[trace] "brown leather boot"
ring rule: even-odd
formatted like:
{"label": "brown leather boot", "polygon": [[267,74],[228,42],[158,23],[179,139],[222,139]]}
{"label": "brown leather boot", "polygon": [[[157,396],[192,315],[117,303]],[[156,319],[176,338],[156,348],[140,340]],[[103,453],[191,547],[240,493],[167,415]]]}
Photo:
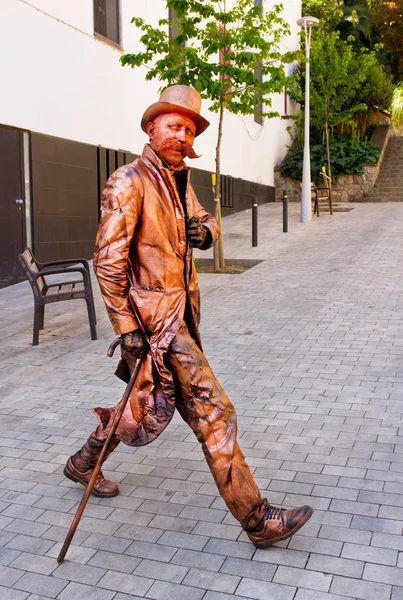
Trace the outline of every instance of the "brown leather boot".
{"label": "brown leather boot", "polygon": [[264,516],[257,526],[251,530],[246,531],[249,538],[257,548],[264,549],[282,540],[289,538],[305,524],[313,514],[313,509],[309,506],[305,505],[294,509],[288,510],[267,504],[264,510]]}
{"label": "brown leather boot", "polygon": [[[77,453],[69,458],[66,464],[63,472],[66,477],[73,481],[82,484],[85,488],[90,481],[93,471],[103,447],[105,440],[101,440],[96,437],[95,432],[92,432],[85,444]],[[105,479],[101,471],[98,476],[92,491],[95,496],[104,497],[113,497],[119,494],[119,487],[113,482]],[[109,448],[104,460],[110,455],[119,443],[119,440],[112,440]]]}

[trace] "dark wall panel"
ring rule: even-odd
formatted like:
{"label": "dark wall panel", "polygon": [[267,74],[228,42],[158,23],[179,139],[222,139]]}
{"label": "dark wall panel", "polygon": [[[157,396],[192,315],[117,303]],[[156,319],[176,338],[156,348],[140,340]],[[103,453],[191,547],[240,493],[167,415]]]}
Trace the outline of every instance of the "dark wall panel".
{"label": "dark wall panel", "polygon": [[92,258],[95,235],[98,219],[98,202],[97,147],[81,143],[36,133],[31,134],[32,162],[32,185],[33,207],[34,249],[38,259],[44,261],[75,257]]}
{"label": "dark wall panel", "polygon": [[[261,204],[275,201],[275,187],[260,184],[239,178],[233,177],[227,189],[231,189],[233,208],[222,207],[222,215],[225,216],[244,210],[251,208],[253,199],[257,197],[259,206]],[[214,212],[214,204],[211,177],[211,172],[201,170],[192,168],[191,180],[197,196],[201,204],[210,212]]]}
{"label": "dark wall panel", "polygon": [[[134,160],[136,156],[129,152],[113,150],[36,133],[32,133],[32,178],[34,251],[40,261],[77,257],[91,258],[94,250],[95,236],[99,217],[100,197],[106,181],[115,169]],[[222,215],[226,216],[251,207],[253,198],[258,198],[259,204],[274,201],[274,188],[234,177],[222,176]],[[213,195],[210,172],[192,168],[192,183],[201,204],[210,212],[214,211]]]}

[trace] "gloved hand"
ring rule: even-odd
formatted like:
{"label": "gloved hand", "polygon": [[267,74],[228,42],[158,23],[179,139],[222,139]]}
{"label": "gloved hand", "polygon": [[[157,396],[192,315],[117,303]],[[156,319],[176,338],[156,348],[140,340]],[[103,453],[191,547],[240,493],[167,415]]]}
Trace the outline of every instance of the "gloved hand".
{"label": "gloved hand", "polygon": [[141,358],[146,352],[147,348],[147,344],[145,339],[139,328],[131,332],[127,333],[121,335],[122,343],[121,345],[122,349],[133,354],[137,358]]}
{"label": "gloved hand", "polygon": [[201,224],[197,217],[192,217],[188,224],[187,231],[187,235],[191,246],[197,248],[203,248],[206,242],[209,231],[205,226]]}

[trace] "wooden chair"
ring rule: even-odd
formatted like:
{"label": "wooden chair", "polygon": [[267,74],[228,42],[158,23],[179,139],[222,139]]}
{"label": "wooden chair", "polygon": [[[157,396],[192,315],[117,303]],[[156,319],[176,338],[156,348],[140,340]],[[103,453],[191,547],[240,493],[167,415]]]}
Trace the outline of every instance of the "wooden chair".
{"label": "wooden chair", "polygon": [[[85,299],[87,307],[91,336],[92,341],[97,339],[96,326],[96,317],[92,289],[89,264],[85,259],[78,258],[42,263],[36,260],[30,248],[26,248],[24,252],[19,255],[20,262],[32,288],[34,299],[33,345],[38,345],[39,337],[39,330],[44,328],[44,310],[46,304],[67,300],[80,299]],[[57,282],[46,280],[45,275],[68,274],[81,274],[80,278]],[[83,266],[72,266],[79,264]]]}
{"label": "wooden chair", "polygon": [[331,186],[330,188],[331,181],[326,172],[322,170],[321,174],[324,180],[324,186],[317,186],[313,181],[311,184],[311,193],[314,200],[314,214],[317,214],[318,218],[320,216],[319,212],[320,208],[320,200],[324,200],[328,202],[330,215],[334,214],[333,213],[332,201],[331,192]]}

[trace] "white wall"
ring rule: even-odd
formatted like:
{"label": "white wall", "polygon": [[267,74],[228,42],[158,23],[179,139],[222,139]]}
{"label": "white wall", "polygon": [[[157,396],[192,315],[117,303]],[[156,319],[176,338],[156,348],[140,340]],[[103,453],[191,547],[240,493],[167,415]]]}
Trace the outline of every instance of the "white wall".
{"label": "white wall", "polygon": [[[0,98],[0,123],[25,129],[102,146],[140,153],[147,138],[138,125],[147,106],[158,99],[159,82],[145,82],[145,69],[123,68],[119,62],[121,51],[93,37],[93,0],[0,0],[0,70],[2,74],[3,88]],[[288,139],[285,129],[289,123],[280,119],[266,120],[263,127],[255,123],[252,117],[242,117],[226,114],[222,150],[222,172],[247,179],[273,185],[273,168],[284,156]],[[122,0],[122,39],[124,52],[139,50],[138,33],[129,18],[136,14],[155,24],[166,15],[165,4],[160,0],[149,0],[145,2]],[[209,111],[206,102],[201,111],[211,122],[211,126],[195,143],[195,149],[202,157],[189,163],[196,167],[214,171],[214,151],[216,139],[217,116]],[[287,0],[284,14],[293,29],[292,37],[285,42],[289,48],[294,48],[297,42],[297,27],[295,23],[301,12],[301,0]],[[283,97],[274,98],[274,107],[283,112]]]}

